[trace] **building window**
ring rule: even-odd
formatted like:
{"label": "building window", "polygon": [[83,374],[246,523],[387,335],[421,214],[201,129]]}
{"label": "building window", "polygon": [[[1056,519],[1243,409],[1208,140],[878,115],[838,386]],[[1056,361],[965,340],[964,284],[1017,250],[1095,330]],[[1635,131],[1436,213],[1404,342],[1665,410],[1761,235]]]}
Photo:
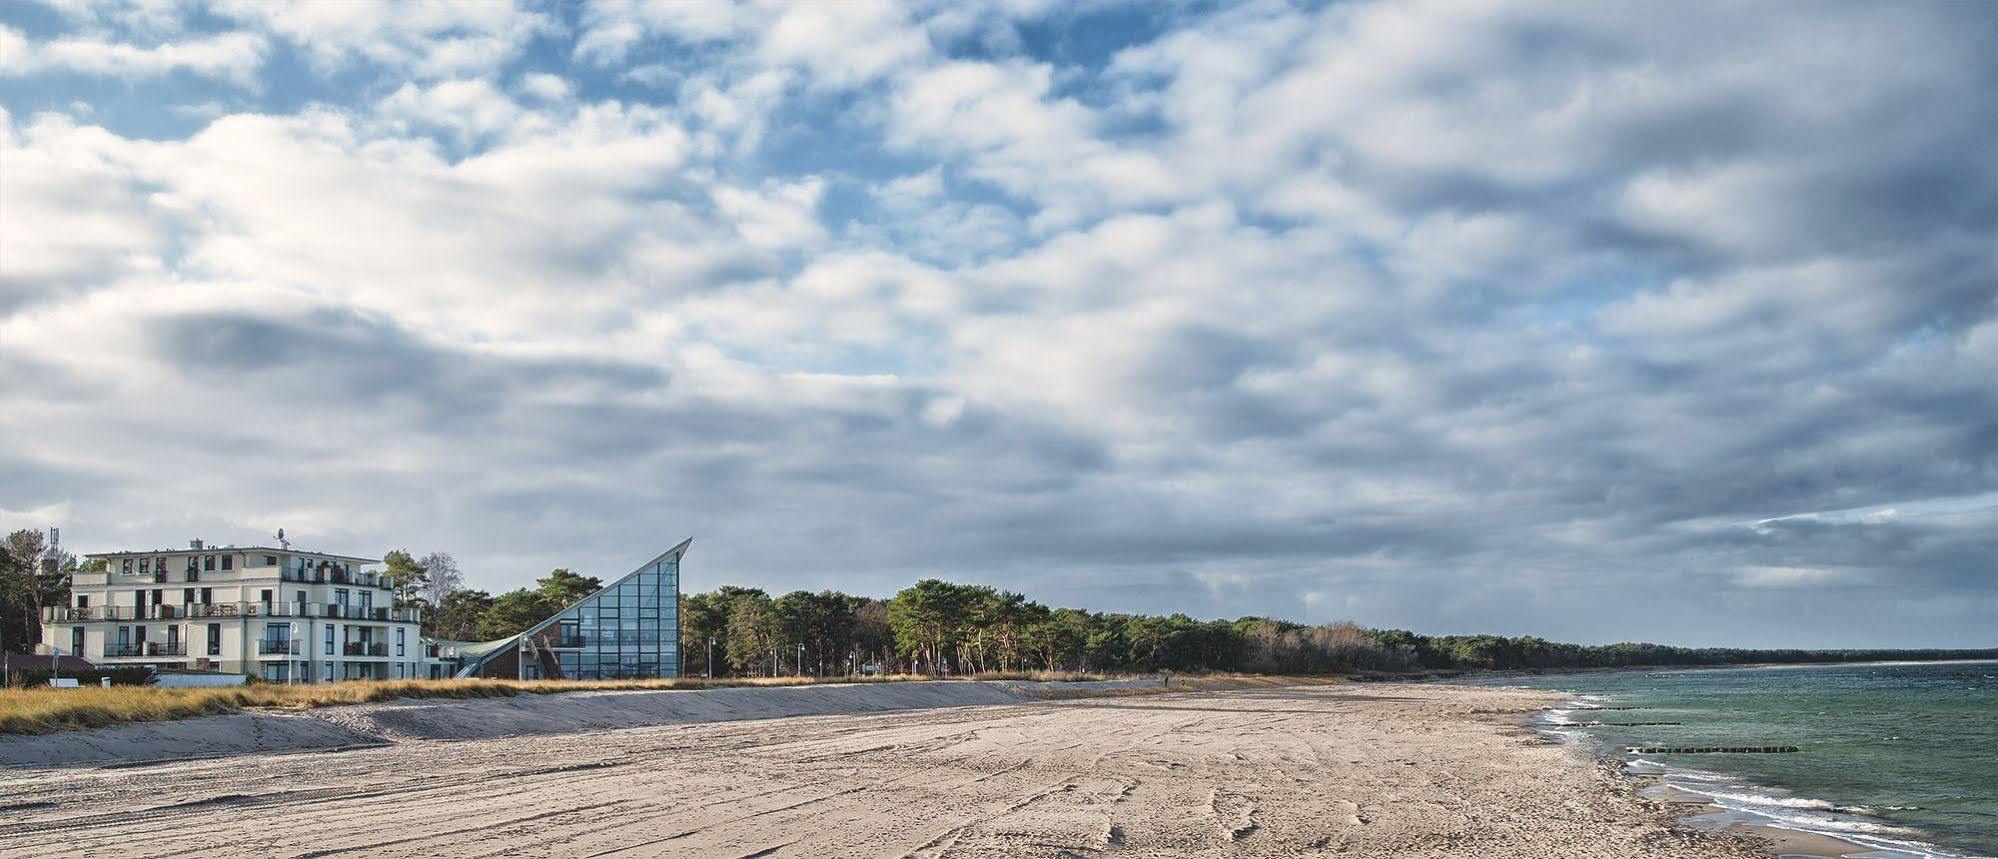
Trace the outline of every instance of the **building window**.
{"label": "building window", "polygon": [[260,652],[264,654],[284,654],[290,652],[290,625],[286,623],[266,623],[263,635]]}
{"label": "building window", "polygon": [[[324,648],[324,653],[329,656],[334,654],[335,644],[335,628],[332,624],[325,625]],[[330,681],[330,672],[328,678]]]}
{"label": "building window", "polygon": [[398,627],[395,631],[396,645],[396,655],[399,657],[405,656],[405,641],[406,629]]}
{"label": "building window", "polygon": [[322,663],[324,667],[323,676],[325,682],[332,682],[334,679],[334,670],[333,663],[329,661]]}
{"label": "building window", "polygon": [[404,663],[399,662],[395,664],[395,679],[404,679]]}
{"label": "building window", "polygon": [[221,558],[221,569],[226,571],[233,569],[233,555],[223,555]]}
{"label": "building window", "polygon": [[209,605],[212,601],[212,589],[205,587],[200,589],[199,596],[201,605]]}
{"label": "building window", "polygon": [[72,628],[70,655],[81,656],[84,648],[84,629],[80,626]]}
{"label": "building window", "polygon": [[76,604],[77,608],[88,608],[90,604],[90,599],[88,595],[78,594],[76,600]]}
{"label": "building window", "polygon": [[277,566],[279,562],[277,556],[265,555],[263,558],[263,566]]}
{"label": "building window", "polygon": [[212,555],[208,555],[203,558],[203,570],[212,571],[216,569],[216,556]]}
{"label": "building window", "polygon": [[219,656],[221,652],[222,629],[220,624],[211,623],[207,628],[207,651],[209,656]]}
{"label": "building window", "polygon": [[267,605],[271,603],[273,599],[273,591],[268,589],[264,589],[260,591],[260,601]]}
{"label": "building window", "polygon": [[128,575],[132,574],[133,570],[133,560],[129,558],[121,559],[121,573]]}

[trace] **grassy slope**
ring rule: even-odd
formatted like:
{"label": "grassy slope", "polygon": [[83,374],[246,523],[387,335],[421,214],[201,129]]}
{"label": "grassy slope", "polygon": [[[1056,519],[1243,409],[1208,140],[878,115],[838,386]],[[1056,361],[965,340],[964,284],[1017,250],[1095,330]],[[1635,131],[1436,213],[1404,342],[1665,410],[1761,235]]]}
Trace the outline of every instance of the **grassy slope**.
{"label": "grassy slope", "polygon": [[[817,683],[906,682],[932,679],[927,677],[893,676],[878,678],[792,678],[577,681],[442,680],[360,681],[333,684],[292,686],[263,684],[220,688],[168,689],[134,686],[16,689],[0,690],[0,734],[46,734],[130,722],[163,721],[242,712],[251,709],[305,709],[386,701],[401,698],[484,698],[594,690],[654,690],[754,686],[787,686]],[[1044,672],[1018,672],[984,675],[977,679],[1011,679],[1069,681],[1109,679],[1100,676]]]}

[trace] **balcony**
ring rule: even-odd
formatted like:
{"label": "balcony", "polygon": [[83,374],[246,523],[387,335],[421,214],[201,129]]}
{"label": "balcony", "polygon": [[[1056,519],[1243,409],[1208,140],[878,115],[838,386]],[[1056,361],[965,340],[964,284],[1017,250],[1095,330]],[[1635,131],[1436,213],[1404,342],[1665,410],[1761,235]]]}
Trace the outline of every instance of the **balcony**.
{"label": "balcony", "polygon": [[112,644],[105,647],[102,655],[106,658],[130,658],[172,656],[176,657],[185,655],[185,644],[177,642],[146,642],[144,643]]}
{"label": "balcony", "polygon": [[320,618],[345,619],[389,623],[418,623],[421,618],[420,610],[349,606],[337,604],[299,603],[230,602],[224,603],[164,604],[140,607],[128,606],[99,606],[85,607],[45,606],[40,617],[44,623],[72,623],[98,621],[130,621],[259,617],[282,618]]}
{"label": "balcony", "polygon": [[163,604],[143,607],[123,606],[84,607],[51,606],[43,609],[42,618],[45,623],[68,623],[94,621],[124,621],[178,619],[186,614],[181,606]]}
{"label": "balcony", "polygon": [[382,657],[387,656],[387,643],[350,642],[344,645],[344,656],[361,656]]}
{"label": "balcony", "polygon": [[295,641],[275,640],[259,640],[258,645],[258,654],[263,655],[300,655],[300,644]]}

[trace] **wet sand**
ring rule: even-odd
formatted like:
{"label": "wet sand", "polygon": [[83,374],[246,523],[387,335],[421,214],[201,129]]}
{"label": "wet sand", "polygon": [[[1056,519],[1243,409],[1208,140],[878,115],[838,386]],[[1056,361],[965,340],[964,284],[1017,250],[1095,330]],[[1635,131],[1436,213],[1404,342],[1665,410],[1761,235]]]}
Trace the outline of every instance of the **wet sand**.
{"label": "wet sand", "polygon": [[1520,724],[1558,696],[1535,692],[1428,685],[1349,685],[1098,698],[458,740],[420,739],[346,751],[253,755],[124,767],[0,770],[0,856],[368,855],[371,856],[1196,856],[1649,857],[1760,857],[1767,853],[1754,841],[1678,828],[1667,808],[1631,797],[1612,772],[1584,765]]}

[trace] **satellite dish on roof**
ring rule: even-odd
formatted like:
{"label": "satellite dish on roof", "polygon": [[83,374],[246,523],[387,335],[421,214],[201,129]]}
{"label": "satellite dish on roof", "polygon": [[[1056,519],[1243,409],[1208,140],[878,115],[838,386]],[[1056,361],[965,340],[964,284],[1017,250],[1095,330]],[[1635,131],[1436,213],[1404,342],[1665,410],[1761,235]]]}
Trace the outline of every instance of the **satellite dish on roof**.
{"label": "satellite dish on roof", "polygon": [[276,537],[283,549],[288,550],[289,546],[287,539],[286,541],[285,533],[283,528],[279,528],[277,532]]}

